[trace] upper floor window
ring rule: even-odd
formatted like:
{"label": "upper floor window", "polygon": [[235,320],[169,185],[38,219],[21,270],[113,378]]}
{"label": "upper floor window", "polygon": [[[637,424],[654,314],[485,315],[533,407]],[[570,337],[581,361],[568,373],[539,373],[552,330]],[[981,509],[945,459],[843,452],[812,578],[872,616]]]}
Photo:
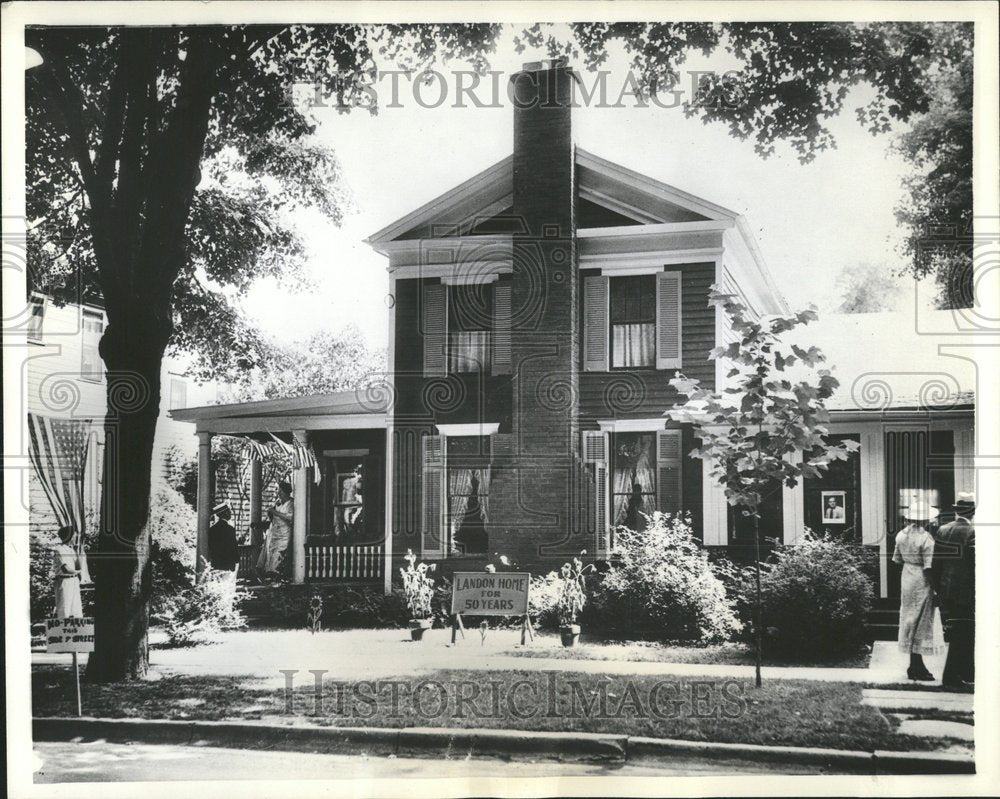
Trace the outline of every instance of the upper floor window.
{"label": "upper floor window", "polygon": [[510,282],[501,280],[496,282],[449,285],[437,282],[426,282],[421,288],[419,333],[423,341],[423,376],[428,377],[445,377],[450,374],[487,372],[493,375],[510,374],[512,369],[511,320],[512,287]]}
{"label": "upper floor window", "polygon": [[30,314],[27,331],[27,339],[31,342],[41,343],[42,339],[43,327],[46,301],[44,297],[34,296],[30,300]]}
{"label": "upper floor window", "polygon": [[448,373],[489,371],[491,364],[491,331],[493,324],[493,284],[479,285],[450,285],[448,295]]}
{"label": "upper floor window", "polygon": [[656,274],[634,276],[614,277],[609,279],[610,299],[611,368],[634,367],[654,367],[656,359],[656,307],[655,303],[656,287]]}
{"label": "upper floor window", "polygon": [[170,379],[169,394],[169,410],[187,407],[187,382],[180,378],[173,377]]}
{"label": "upper floor window", "polygon": [[99,352],[99,345],[104,329],[103,315],[101,312],[84,309],[82,316],[81,369],[81,376],[88,380],[100,381],[103,376],[103,368]]}
{"label": "upper floor window", "polygon": [[682,273],[680,269],[661,270],[644,274],[615,276],[605,274],[585,276],[583,280],[582,337],[582,364],[585,371],[605,372],[611,369],[646,368],[679,369],[682,364]]}

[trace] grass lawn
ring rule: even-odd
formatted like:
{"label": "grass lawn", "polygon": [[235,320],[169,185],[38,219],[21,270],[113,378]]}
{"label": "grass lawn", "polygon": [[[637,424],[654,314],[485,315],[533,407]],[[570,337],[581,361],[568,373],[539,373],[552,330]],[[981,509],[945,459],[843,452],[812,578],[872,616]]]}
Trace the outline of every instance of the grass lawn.
{"label": "grass lawn", "polygon": [[[535,645],[510,650],[503,654],[517,657],[651,662],[741,665],[754,665],[753,649],[746,644],[732,643],[704,646],[682,645],[670,645],[654,642],[632,641],[587,641],[582,645],[566,649],[559,644],[559,637],[542,634],[537,637]],[[764,656],[764,666],[802,666],[848,668],[867,668],[870,660],[870,650],[836,660],[796,661]]]}
{"label": "grass lawn", "polygon": [[[325,681],[319,715],[313,715],[316,697],[308,675],[299,675],[289,711],[284,690],[263,689],[242,678],[177,676],[130,684],[83,687],[83,713],[88,716],[181,719],[259,719],[277,722],[346,726],[492,728],[599,732],[724,742],[823,747],[869,751],[874,749],[923,750],[938,748],[949,741],[904,736],[895,732],[897,723],[861,701],[862,684],[768,679],[760,690],[749,681],[604,675],[568,672],[445,670],[400,680],[344,684]],[[35,716],[70,716],[76,711],[70,671],[64,667],[37,667],[33,674],[33,707]]]}

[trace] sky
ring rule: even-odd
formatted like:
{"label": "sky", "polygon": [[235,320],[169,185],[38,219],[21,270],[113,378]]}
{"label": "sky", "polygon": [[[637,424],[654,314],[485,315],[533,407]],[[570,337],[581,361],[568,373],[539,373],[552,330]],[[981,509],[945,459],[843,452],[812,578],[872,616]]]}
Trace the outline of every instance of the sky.
{"label": "sky", "polygon": [[[777,284],[793,309],[815,303],[821,311],[834,309],[841,299],[836,279],[843,268],[859,263],[884,264],[896,270],[903,263],[895,248],[901,237],[893,215],[908,167],[889,147],[894,132],[873,137],[857,122],[853,109],[865,102],[868,88],[853,89],[840,116],[827,122],[839,145],[802,166],[792,148],[781,143],[766,161],[755,153],[753,143],[732,138],[725,126],[686,118],[680,109],[636,108],[626,97],[626,108],[581,107],[574,109],[574,134],[578,147],[745,215]],[[317,140],[335,149],[354,203],[339,228],[318,214],[304,211],[295,221],[307,246],[309,272],[317,289],[296,296],[271,279],[256,286],[245,301],[246,311],[268,332],[285,341],[301,338],[316,330],[356,325],[374,347],[385,347],[387,332],[387,260],[365,244],[364,238],[510,154],[512,146],[513,109],[502,94],[499,108],[477,108],[467,101],[456,109],[453,65],[436,67],[448,79],[447,99],[437,108],[422,107],[415,99],[412,84],[400,79],[397,107],[382,108],[376,117],[362,111],[340,114],[333,109],[316,109]],[[490,61],[492,69],[504,71],[503,82],[526,62],[546,57],[540,50],[516,53],[508,30]],[[691,57],[681,69],[730,69],[735,65],[727,54]],[[607,61],[609,88],[624,84],[628,61],[616,52]],[[389,78],[379,84],[382,103],[388,103]],[[432,103],[441,90],[434,85],[422,97]],[[572,62],[583,74],[588,86],[593,77]]]}

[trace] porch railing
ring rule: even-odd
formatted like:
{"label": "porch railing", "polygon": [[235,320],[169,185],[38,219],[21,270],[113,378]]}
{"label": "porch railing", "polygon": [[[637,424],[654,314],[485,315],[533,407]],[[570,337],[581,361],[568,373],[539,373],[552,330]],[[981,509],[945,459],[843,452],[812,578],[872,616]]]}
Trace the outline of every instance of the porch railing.
{"label": "porch railing", "polygon": [[[306,580],[343,579],[381,579],[383,575],[383,544],[360,546],[306,545]],[[245,579],[255,574],[256,562],[260,552],[260,545],[247,545],[239,546],[239,576]]]}
{"label": "porch railing", "polygon": [[360,546],[313,545],[306,546],[306,580],[341,579],[380,579],[383,575],[383,546],[379,544]]}

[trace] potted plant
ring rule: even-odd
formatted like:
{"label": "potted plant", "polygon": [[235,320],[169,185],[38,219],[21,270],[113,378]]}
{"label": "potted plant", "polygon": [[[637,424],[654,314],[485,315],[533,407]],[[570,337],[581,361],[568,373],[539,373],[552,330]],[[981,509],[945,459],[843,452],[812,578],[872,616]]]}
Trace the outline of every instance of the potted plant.
{"label": "potted plant", "polygon": [[[562,584],[557,609],[559,621],[561,639],[563,647],[571,647],[576,644],[580,636],[581,628],[578,622],[578,617],[586,602],[586,593],[585,574],[594,568],[593,564],[583,565],[581,558],[574,558],[572,562],[563,565],[560,573]],[[585,549],[581,554],[587,554]]]}
{"label": "potted plant", "polygon": [[399,568],[403,581],[404,597],[411,616],[409,626],[412,640],[417,641],[421,640],[425,631],[432,626],[432,612],[431,603],[434,592],[434,580],[427,575],[436,569],[436,564],[416,563],[417,558],[410,549],[404,559],[408,562],[407,568]]}

